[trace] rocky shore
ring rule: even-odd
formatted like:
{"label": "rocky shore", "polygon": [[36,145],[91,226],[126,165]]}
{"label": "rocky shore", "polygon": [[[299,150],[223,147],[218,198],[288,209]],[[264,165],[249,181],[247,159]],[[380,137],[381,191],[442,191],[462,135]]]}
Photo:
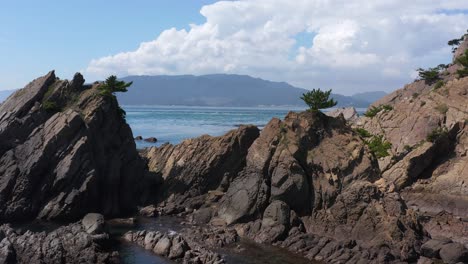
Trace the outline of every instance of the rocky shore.
{"label": "rocky shore", "polygon": [[[35,80],[8,98],[0,107],[0,263],[119,263],[119,257],[112,247],[113,238],[106,227],[104,218],[129,217],[140,214],[152,217],[178,215],[187,225],[177,233],[148,230],[130,230],[120,237],[155,254],[182,263],[226,263],[224,257],[216,249],[234,244],[243,239],[284,248],[312,261],[329,263],[468,263],[468,157],[468,78],[459,78],[456,71],[462,67],[454,62],[441,72],[437,83],[418,80],[376,102],[365,117],[358,117],[354,111],[341,110],[328,116],[319,112],[291,112],[282,120],[274,118],[260,132],[258,127],[243,125],[219,137],[203,136],[174,145],[166,144],[137,152],[133,136],[115,97],[102,95],[97,88],[102,84],[85,85],[83,77],[77,73],[71,81],[57,79],[53,71]],[[27,223],[37,219],[62,223],[58,228],[37,232],[12,225],[21,222]],[[465,39],[453,59],[463,55],[468,45]],[[133,220],[113,220],[118,223],[131,225]]]}

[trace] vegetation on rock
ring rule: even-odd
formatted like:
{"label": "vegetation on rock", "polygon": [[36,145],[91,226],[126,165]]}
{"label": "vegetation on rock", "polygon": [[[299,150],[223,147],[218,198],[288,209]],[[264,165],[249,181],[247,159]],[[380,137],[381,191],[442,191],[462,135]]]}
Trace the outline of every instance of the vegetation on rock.
{"label": "vegetation on rock", "polygon": [[[467,34],[465,34],[459,38],[450,40],[447,44],[452,47],[452,53],[455,53],[461,43],[468,34],[467,32]],[[468,30],[466,31],[468,32]]]}
{"label": "vegetation on rock", "polygon": [[447,69],[448,65],[442,64],[441,64],[436,67],[425,69],[421,68],[417,69],[419,77],[420,80],[424,80],[426,84],[431,85],[441,80],[440,73],[445,70]]}
{"label": "vegetation on rock", "polygon": [[443,128],[440,127],[436,128],[428,134],[426,140],[429,142],[435,142],[439,139],[447,136],[448,134],[448,132],[446,128]]}
{"label": "vegetation on rock", "polygon": [[318,111],[319,109],[323,109],[332,107],[337,105],[337,103],[334,99],[330,97],[332,91],[331,89],[327,91],[323,91],[320,89],[315,89],[303,94],[301,98],[309,107],[309,111]]}
{"label": "vegetation on rock", "polygon": [[[112,75],[107,78],[105,82],[98,86],[97,88],[100,92],[101,95],[106,96],[113,97],[115,100],[115,95],[113,95],[117,92],[128,92],[127,88],[131,86],[134,82],[129,82],[119,81],[115,75]],[[119,113],[124,119],[126,115],[126,114],[125,110],[123,110],[119,105]]]}
{"label": "vegetation on rock", "polygon": [[391,148],[391,143],[385,140],[384,140],[382,135],[376,135],[371,138],[371,139],[367,141],[367,143],[370,149],[378,159],[379,158],[385,157],[389,155],[389,152],[388,152]]}
{"label": "vegetation on rock", "polygon": [[389,111],[393,110],[393,107],[389,105],[381,105],[376,107],[374,106],[373,106],[369,109],[363,114],[367,117],[369,117],[371,118],[377,115],[379,112],[384,111]]}
{"label": "vegetation on rock", "polygon": [[59,106],[54,102],[52,101],[47,100],[42,103],[42,108],[46,111],[50,113],[60,112],[61,110]]}
{"label": "vegetation on rock", "polygon": [[456,63],[457,63],[464,67],[464,68],[457,70],[457,73],[460,79],[461,78],[468,76],[468,50],[466,50],[463,55],[459,57],[456,59]]}
{"label": "vegetation on rock", "polygon": [[112,75],[107,78],[105,82],[97,87],[97,88],[100,92],[100,94],[106,96],[110,96],[114,95],[115,92],[127,92],[127,88],[131,86],[133,82],[129,82],[127,83],[123,81],[118,81],[116,75]]}

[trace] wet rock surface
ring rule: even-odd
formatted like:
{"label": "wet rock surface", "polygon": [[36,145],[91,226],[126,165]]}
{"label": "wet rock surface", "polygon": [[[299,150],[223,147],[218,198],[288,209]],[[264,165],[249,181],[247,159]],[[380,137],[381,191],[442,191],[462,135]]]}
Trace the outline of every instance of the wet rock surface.
{"label": "wet rock surface", "polygon": [[211,251],[203,246],[200,245],[200,241],[204,241],[198,237],[190,240],[186,239],[184,235],[180,234],[173,234],[165,232],[142,230],[144,231],[130,231],[124,234],[124,239],[129,242],[135,243],[147,250],[152,251],[156,254],[182,263],[192,264],[220,264],[225,262],[219,254]]}

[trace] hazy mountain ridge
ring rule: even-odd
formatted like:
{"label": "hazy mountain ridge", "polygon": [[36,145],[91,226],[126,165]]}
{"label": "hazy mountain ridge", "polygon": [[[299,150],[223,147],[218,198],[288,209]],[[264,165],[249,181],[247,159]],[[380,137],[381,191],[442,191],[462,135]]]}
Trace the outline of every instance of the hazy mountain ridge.
{"label": "hazy mountain ridge", "polygon": [[[124,105],[175,105],[198,106],[270,106],[291,105],[300,106],[305,105],[299,97],[308,90],[296,87],[284,82],[275,82],[252,77],[245,75],[211,74],[201,76],[187,75],[169,76],[165,75],[155,76],[128,76],[121,79],[125,81],[133,81],[133,84],[127,93],[117,94],[119,102]],[[373,102],[361,99],[357,97],[333,94],[333,96],[338,102],[338,106],[345,106],[366,107]],[[362,98],[368,98],[363,95]]]}

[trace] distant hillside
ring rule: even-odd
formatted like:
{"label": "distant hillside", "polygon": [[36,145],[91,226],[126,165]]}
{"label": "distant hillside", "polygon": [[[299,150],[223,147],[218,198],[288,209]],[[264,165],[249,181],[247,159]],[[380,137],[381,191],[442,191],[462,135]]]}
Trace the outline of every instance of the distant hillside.
{"label": "distant hillside", "polygon": [[365,92],[359,93],[352,95],[353,98],[366,101],[372,103],[380,99],[386,95],[387,95],[387,93],[383,91],[374,91],[370,92]]}
{"label": "distant hillside", "polygon": [[[198,106],[267,106],[292,105],[297,106],[304,105],[300,97],[307,90],[295,87],[284,82],[274,82],[248,76],[242,75],[213,74],[200,76],[187,75],[173,76],[129,76],[121,79],[125,81],[133,81],[133,85],[129,89],[128,93],[118,93],[119,102],[124,105],[175,105]],[[348,96],[334,94],[333,97],[339,102],[339,106],[344,106],[367,107],[371,102]]]}

